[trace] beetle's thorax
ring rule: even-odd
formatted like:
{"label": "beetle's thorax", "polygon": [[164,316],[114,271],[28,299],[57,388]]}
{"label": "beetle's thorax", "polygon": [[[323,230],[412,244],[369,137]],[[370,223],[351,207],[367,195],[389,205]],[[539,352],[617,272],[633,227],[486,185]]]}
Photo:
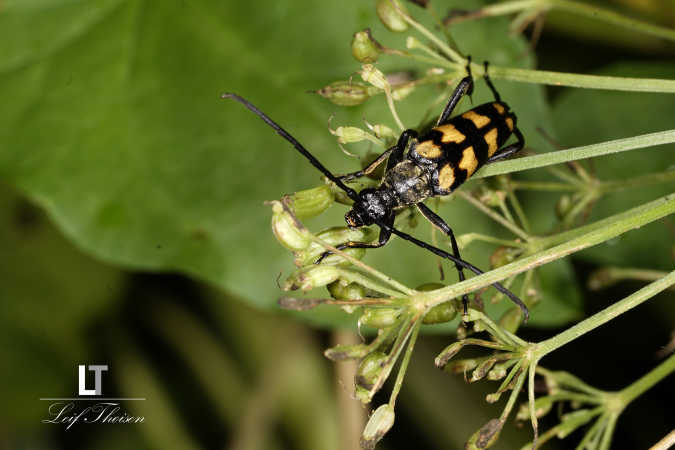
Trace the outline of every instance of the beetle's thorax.
{"label": "beetle's thorax", "polygon": [[386,172],[385,177],[379,189],[389,191],[393,196],[395,201],[394,208],[399,207],[413,205],[418,203],[433,195],[431,184],[430,173],[409,159],[404,159]]}

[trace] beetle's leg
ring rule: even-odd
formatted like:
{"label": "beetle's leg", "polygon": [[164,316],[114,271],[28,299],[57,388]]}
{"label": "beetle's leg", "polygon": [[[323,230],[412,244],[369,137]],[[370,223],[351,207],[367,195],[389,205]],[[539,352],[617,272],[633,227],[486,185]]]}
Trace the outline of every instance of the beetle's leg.
{"label": "beetle's leg", "polygon": [[386,170],[388,171],[392,168],[397,164],[403,160],[404,156],[405,150],[408,145],[409,140],[412,139],[417,138],[418,134],[416,130],[408,129],[403,131],[399,138],[397,145],[393,147],[393,151],[388,160]]}
{"label": "beetle's leg", "polygon": [[513,132],[518,140],[518,142],[507,146],[500,150],[487,160],[486,163],[487,164],[507,158],[521,150],[524,146],[525,142],[522,134],[518,128],[515,128]]}
{"label": "beetle's leg", "polygon": [[397,148],[397,145],[391,147],[381,154],[365,168],[361,170],[337,177],[344,182],[350,181],[354,179],[362,177],[371,173],[387,158],[388,158],[393,151]]}
{"label": "beetle's leg", "polygon": [[385,159],[389,158],[387,169],[388,170],[402,160],[406,148],[408,143],[409,139],[417,137],[417,131],[410,129],[403,132],[399,138],[397,144],[391,147],[381,154],[364,169],[337,177],[342,181],[346,182],[372,173]]}
{"label": "beetle's leg", "polygon": [[468,75],[461,80],[451,95],[443,111],[438,120],[436,126],[441,125],[446,122],[461,98],[465,95],[472,95],[474,83],[470,68],[471,60],[468,56],[468,63],[466,69]]}
{"label": "beetle's leg", "polygon": [[484,61],[484,79],[486,83],[492,92],[495,98],[496,103],[497,102],[501,102],[501,100],[500,96],[491,81],[488,74],[488,68],[489,64],[488,61]]}
{"label": "beetle's leg", "polygon": [[[386,222],[389,228],[381,228],[378,240],[379,241],[370,243],[364,242],[351,241],[335,246],[339,250],[344,250],[348,248],[378,248],[384,246],[389,240],[391,236],[391,229],[393,226],[395,214],[391,214],[390,219],[389,217]],[[328,256],[333,253],[329,251],[325,251],[315,262],[315,264],[319,264]]]}
{"label": "beetle's leg", "polygon": [[[388,228],[391,232],[397,236],[431,252],[437,255],[450,260],[460,265],[478,275],[485,273],[473,265],[442,250],[401,231],[386,223],[379,222],[378,225],[382,228]],[[514,294],[499,283],[497,282],[491,284],[497,289],[497,290],[505,295],[520,308],[524,316],[526,322],[529,318],[529,313],[528,309],[521,299]]]}
{"label": "beetle's leg", "polygon": [[[454,256],[461,260],[461,258],[456,239],[452,230],[445,221],[428,207],[422,203],[417,203],[417,207],[423,216],[450,238]],[[455,262],[455,266],[458,272],[460,282],[466,279],[465,278],[462,267]],[[468,295],[464,294],[462,299],[465,315],[467,313],[468,303]]]}

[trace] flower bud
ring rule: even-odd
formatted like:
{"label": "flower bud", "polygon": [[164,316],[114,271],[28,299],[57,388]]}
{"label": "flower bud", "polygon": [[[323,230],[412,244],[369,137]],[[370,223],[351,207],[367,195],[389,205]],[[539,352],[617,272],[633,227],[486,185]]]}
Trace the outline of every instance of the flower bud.
{"label": "flower bud", "polygon": [[380,329],[389,327],[395,324],[401,314],[401,310],[397,308],[365,308],[363,313],[359,320],[362,325]]}
{"label": "flower bud", "polygon": [[580,427],[586,424],[600,413],[587,409],[581,409],[565,414],[561,417],[561,421],[557,428],[556,436],[560,439],[563,439]]}
{"label": "flower bud", "polygon": [[478,361],[475,359],[462,359],[464,360],[459,360],[448,363],[443,368],[446,372],[454,374],[459,374],[467,372],[474,369],[478,365]]}
{"label": "flower bud", "polygon": [[408,30],[408,24],[397,10],[397,8],[404,14],[408,15],[408,11],[400,0],[377,0],[376,7],[376,13],[384,25],[391,31],[398,32],[402,32]]}
{"label": "flower bud", "polygon": [[332,297],[338,300],[355,300],[364,298],[366,295],[366,289],[362,286],[356,283],[348,283],[348,284],[338,280],[332,283],[327,286],[328,290]]}
{"label": "flower bud", "polygon": [[[456,305],[454,301],[449,301],[435,306],[428,311],[422,320],[422,324],[435,324],[448,322],[452,320],[456,317],[457,311]],[[431,291],[445,287],[445,285],[440,283],[432,282],[430,283],[426,283],[417,287],[416,290],[421,291]]]}
{"label": "flower bud", "polygon": [[[555,401],[555,397],[549,396],[543,396],[535,399],[535,414],[537,418],[541,418],[550,412]],[[516,416],[516,420],[525,421],[530,419],[530,412],[529,403],[525,403],[520,406]]]}
{"label": "flower bud", "polygon": [[395,139],[398,137],[391,128],[385,125],[381,124],[369,125],[371,124],[366,123],[369,129],[374,133],[376,137],[381,138],[390,139],[388,138]]}
{"label": "flower bud", "polygon": [[486,395],[485,399],[487,403],[488,403],[492,404],[497,402],[501,396],[501,393],[499,392],[495,392],[497,393],[493,393]]}
{"label": "flower bud", "polygon": [[363,141],[368,139],[372,137],[368,133],[361,129],[356,127],[348,127],[338,126],[335,130],[329,129],[329,131],[332,135],[337,136],[338,143],[343,144],[354,143]]}
{"label": "flower bud", "polygon": [[272,222],[272,229],[278,241],[285,247],[291,250],[302,250],[308,248],[311,242],[310,236],[307,230],[298,227],[298,223],[294,219],[284,208],[281,202],[277,201],[271,202],[273,211]]}
{"label": "flower bud", "polygon": [[611,270],[607,268],[603,268],[592,272],[588,279],[587,284],[588,289],[595,291],[603,289],[616,283],[617,279],[612,274]]}
{"label": "flower bud", "polygon": [[507,375],[507,369],[505,365],[503,364],[497,364],[490,370],[487,376],[488,380],[494,381],[499,380],[503,378]]}
{"label": "flower bud", "polygon": [[335,361],[340,361],[364,358],[370,350],[369,346],[364,344],[350,345],[345,345],[341,344],[328,349],[324,350],[324,356],[329,359]]}
{"label": "flower bud", "polygon": [[383,404],[375,410],[375,411],[371,416],[363,432],[360,440],[360,444],[363,449],[372,450],[393,425],[395,418],[394,408],[389,404]]}
{"label": "flower bud", "polygon": [[390,89],[390,85],[385,76],[380,70],[376,68],[371,64],[363,64],[361,72],[359,72],[363,81],[369,83],[377,88],[382,90],[386,90]]}
{"label": "flower bud", "polygon": [[[326,286],[332,297],[338,300],[356,300],[364,298],[366,295],[366,289],[362,286],[356,283],[348,283],[342,280],[338,280]],[[353,313],[359,306],[355,305],[341,305],[342,309],[349,314]],[[329,257],[323,260],[325,261],[329,258]]]}
{"label": "flower bud", "polygon": [[457,314],[455,307],[453,306],[451,302],[446,302],[441,304],[437,305],[430,309],[424,317],[422,323],[425,324],[436,324],[449,322],[455,318]]}
{"label": "flower bud", "polygon": [[506,197],[506,193],[503,191],[499,191],[491,189],[486,189],[480,193],[479,200],[487,206],[494,207],[501,205],[504,201]]}
{"label": "flower bud", "polygon": [[352,49],[352,54],[356,60],[362,63],[372,63],[377,61],[380,51],[381,46],[372,36],[370,28],[354,33],[351,47]]}
{"label": "flower bud", "polygon": [[[387,361],[388,356],[384,352],[377,352],[372,352],[361,361],[357,370],[355,377],[355,385],[360,388],[366,391],[368,395],[368,402],[374,393],[369,391],[374,388],[377,381]],[[363,402],[364,400],[357,390],[357,395]]]}
{"label": "flower bud", "polygon": [[516,249],[509,247],[504,246],[500,246],[494,251],[490,257],[490,265],[492,269],[494,269],[503,266],[512,262],[515,260],[520,249]]}
{"label": "flower bud", "polygon": [[399,101],[403,99],[408,96],[408,95],[414,91],[415,87],[414,85],[408,85],[406,86],[400,86],[393,89],[392,94],[392,98],[397,101]]}
{"label": "flower bud", "polygon": [[[376,235],[375,231],[369,228],[351,229],[347,227],[332,227],[318,233],[317,237],[329,245],[336,246],[349,241],[365,242],[369,242],[375,239]],[[295,263],[299,268],[315,262],[326,251],[324,247],[315,242],[311,242],[304,250],[295,252]],[[341,256],[331,254],[323,259],[321,265],[347,265],[351,264]],[[365,254],[366,249],[349,248],[342,251],[360,260]]]}
{"label": "flower bud", "polygon": [[558,219],[563,220],[567,215],[570,211],[574,205],[574,203],[570,195],[562,195],[556,203],[555,208],[555,212]]}
{"label": "flower bud", "polygon": [[340,272],[334,265],[322,265],[315,265],[303,268],[290,275],[282,285],[282,289],[287,291],[300,289],[306,291],[329,284],[338,279]]}
{"label": "flower bud", "polygon": [[444,349],[435,359],[435,363],[436,367],[440,368],[444,368],[451,359],[461,350],[464,345],[464,341],[459,341],[451,344]]}
{"label": "flower bud", "polygon": [[496,362],[496,357],[492,357],[485,360],[481,363],[478,366],[473,372],[469,382],[474,383],[472,382],[478,381],[484,378],[494,365]]}
{"label": "flower bud", "polygon": [[296,216],[301,219],[309,218],[319,215],[334,203],[334,195],[329,185],[324,185],[306,190],[299,191],[290,196],[291,205]]}
{"label": "flower bud", "polygon": [[360,104],[366,101],[371,96],[379,92],[379,90],[375,88],[358,82],[344,81],[338,81],[315,92],[335,104],[343,106],[352,106]]}
{"label": "flower bud", "polygon": [[480,429],[470,437],[465,446],[466,450],[485,449],[491,447],[497,440],[504,425],[504,419],[492,419]]}

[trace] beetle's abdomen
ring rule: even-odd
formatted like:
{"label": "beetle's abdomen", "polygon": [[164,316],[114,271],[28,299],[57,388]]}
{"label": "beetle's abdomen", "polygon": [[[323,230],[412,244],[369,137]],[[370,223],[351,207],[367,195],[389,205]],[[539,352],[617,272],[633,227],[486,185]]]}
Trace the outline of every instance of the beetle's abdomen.
{"label": "beetle's abdomen", "polygon": [[432,181],[433,195],[447,195],[463,183],[495,154],[510,136],[515,126],[515,116],[510,113],[507,105],[500,102],[493,102],[478,106],[437,126],[419,138],[408,154],[408,158],[430,171]]}

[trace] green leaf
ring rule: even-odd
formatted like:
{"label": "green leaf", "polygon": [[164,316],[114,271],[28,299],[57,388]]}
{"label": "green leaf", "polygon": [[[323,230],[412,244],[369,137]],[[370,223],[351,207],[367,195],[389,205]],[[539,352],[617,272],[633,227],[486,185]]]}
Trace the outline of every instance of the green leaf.
{"label": "green leaf", "polygon": [[[319,173],[260,120],[234,102],[219,99],[228,90],[247,97],[286,128],[337,173],[355,169],[356,164],[341,153],[325,127],[331,112],[340,124],[360,124],[362,119],[394,125],[381,95],[362,107],[340,108],[305,92],[354,75],[359,66],[350,55],[351,33],[370,25],[377,39],[391,46],[405,37],[387,34],[376,18],[372,3],[345,7],[341,1],[313,2],[307,1],[277,2],[263,6],[249,2],[167,1],[154,4],[131,0],[9,2],[0,14],[1,43],[0,92],[4,102],[0,117],[0,175],[45,209],[58,226],[79,247],[99,259],[133,269],[183,272],[205,281],[261,307],[274,307],[279,293],[275,280],[280,271],[290,273],[292,257],[275,242],[269,227],[270,211],[262,202],[320,183]],[[465,23],[452,28],[457,41],[475,60],[532,67],[523,39],[508,35],[507,19]],[[393,242],[385,249],[371,252],[366,261],[412,285],[435,280],[438,273],[434,257],[404,242]],[[497,89],[516,112],[529,145],[541,148],[543,142],[534,127],[552,128],[541,86],[496,81]],[[456,200],[439,210],[457,232],[494,232],[500,228]],[[403,121],[410,126],[416,125],[439,90],[423,87],[398,104]],[[488,249],[477,245],[466,253],[466,259],[487,270]],[[343,208],[334,207],[320,224],[342,224]],[[478,104],[491,98],[488,88],[478,82],[472,104]],[[421,69],[396,60],[377,65],[384,70]],[[320,323],[334,323],[341,313],[335,310],[320,318]],[[426,224],[414,233],[427,238]],[[413,7],[414,15],[425,16],[421,9]],[[430,114],[437,115],[443,105],[437,105]],[[459,110],[469,109],[466,100]],[[309,223],[316,230],[320,223]]]}

